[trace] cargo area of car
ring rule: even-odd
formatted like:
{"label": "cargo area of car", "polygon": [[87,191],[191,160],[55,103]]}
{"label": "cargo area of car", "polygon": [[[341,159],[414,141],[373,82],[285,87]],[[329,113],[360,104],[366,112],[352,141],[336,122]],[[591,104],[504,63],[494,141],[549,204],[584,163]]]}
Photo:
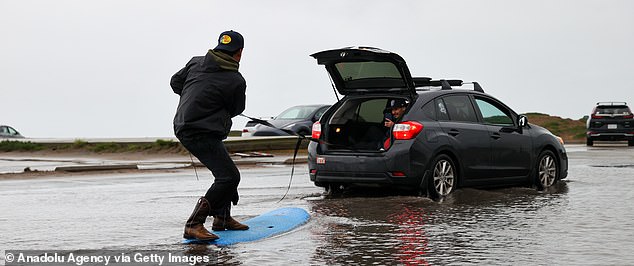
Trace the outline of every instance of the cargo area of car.
{"label": "cargo area of car", "polygon": [[381,152],[385,150],[384,144],[389,135],[389,128],[384,125],[385,115],[390,112],[387,108],[388,101],[395,98],[388,97],[375,97],[371,98],[362,98],[348,99],[326,118],[322,126],[322,135],[326,143],[326,149],[329,151],[344,152],[348,151],[360,152]]}

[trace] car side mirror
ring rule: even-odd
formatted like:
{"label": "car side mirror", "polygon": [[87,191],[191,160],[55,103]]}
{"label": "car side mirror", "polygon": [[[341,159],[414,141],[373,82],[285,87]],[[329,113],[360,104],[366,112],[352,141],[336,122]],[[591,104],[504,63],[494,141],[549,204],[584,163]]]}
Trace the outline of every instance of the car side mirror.
{"label": "car side mirror", "polygon": [[524,115],[519,115],[517,120],[518,128],[523,128],[527,126],[528,124],[528,118]]}

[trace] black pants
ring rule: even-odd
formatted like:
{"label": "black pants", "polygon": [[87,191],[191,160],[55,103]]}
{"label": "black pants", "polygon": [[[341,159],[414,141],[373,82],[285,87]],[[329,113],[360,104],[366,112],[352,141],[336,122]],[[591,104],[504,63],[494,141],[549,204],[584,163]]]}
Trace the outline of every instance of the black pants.
{"label": "black pants", "polygon": [[220,137],[205,135],[198,135],[191,137],[178,137],[182,145],[190,152],[211,171],[215,179],[211,186],[208,190],[204,197],[208,200],[211,210],[208,216],[229,216],[231,203],[237,204],[239,198],[237,188],[240,181],[240,174],[235,164],[232,160]]}

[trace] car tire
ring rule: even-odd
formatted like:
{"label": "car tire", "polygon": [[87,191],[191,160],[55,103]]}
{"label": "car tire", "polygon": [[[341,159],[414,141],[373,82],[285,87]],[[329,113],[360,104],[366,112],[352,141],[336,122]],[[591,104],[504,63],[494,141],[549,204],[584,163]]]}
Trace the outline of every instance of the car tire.
{"label": "car tire", "polygon": [[628,146],[634,146],[634,140],[628,140]]}
{"label": "car tire", "polygon": [[587,138],[586,141],[586,145],[589,146],[593,146],[593,140],[591,138]]}
{"label": "car tire", "polygon": [[341,195],[343,192],[345,188],[343,185],[334,183],[329,183],[325,188],[326,194],[329,196],[334,196]]}
{"label": "car tire", "polygon": [[538,190],[543,190],[548,188],[556,184],[559,178],[559,168],[558,164],[557,159],[553,152],[549,150],[545,150],[540,153],[535,167],[534,176],[534,182]]}
{"label": "car tire", "polygon": [[453,161],[450,157],[444,154],[441,154],[434,159],[430,169],[430,175],[428,179],[428,190],[433,198],[441,198],[446,196],[453,192],[456,188],[458,175],[457,174],[457,170]]}

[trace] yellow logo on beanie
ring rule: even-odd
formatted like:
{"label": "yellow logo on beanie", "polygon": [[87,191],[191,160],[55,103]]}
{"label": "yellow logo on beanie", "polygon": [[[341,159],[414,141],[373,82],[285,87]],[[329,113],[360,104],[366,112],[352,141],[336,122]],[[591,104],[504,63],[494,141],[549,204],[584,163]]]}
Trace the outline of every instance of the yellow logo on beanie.
{"label": "yellow logo on beanie", "polygon": [[229,44],[231,41],[231,37],[228,35],[223,35],[220,40],[220,43],[225,44]]}

